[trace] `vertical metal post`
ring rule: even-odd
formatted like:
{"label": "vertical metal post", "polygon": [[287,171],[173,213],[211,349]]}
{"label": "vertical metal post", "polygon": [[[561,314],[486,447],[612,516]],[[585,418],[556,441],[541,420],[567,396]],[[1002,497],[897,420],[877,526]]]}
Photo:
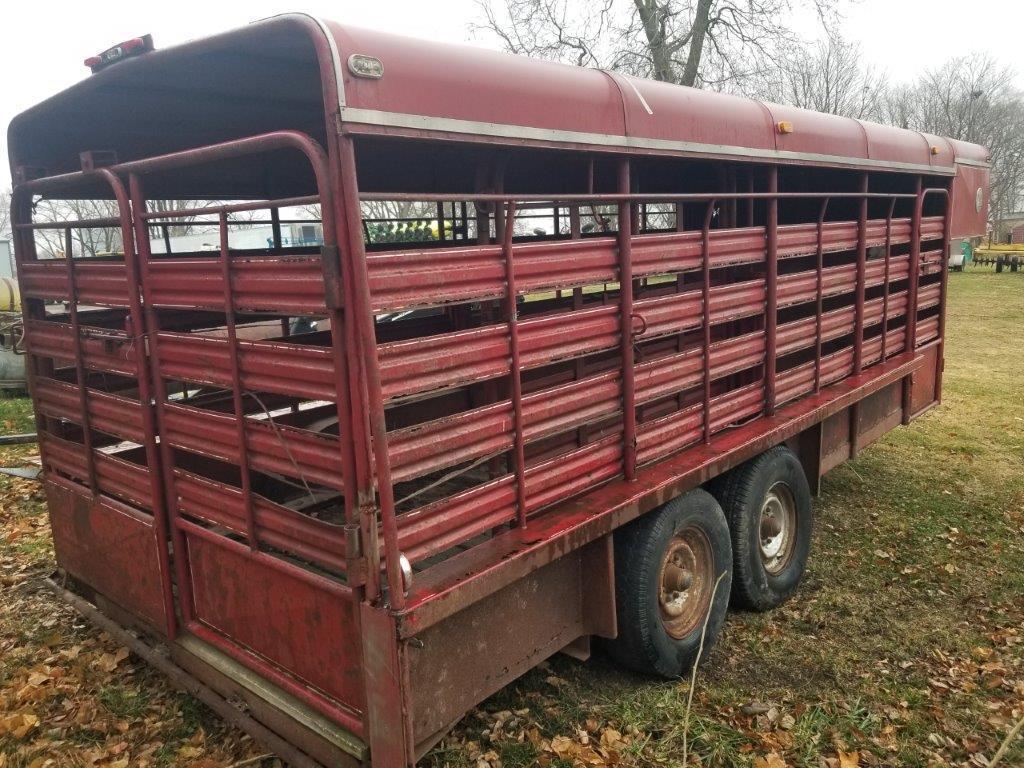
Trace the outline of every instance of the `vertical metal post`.
{"label": "vertical metal post", "polygon": [[[582,237],[580,207],[579,203],[571,203],[568,209],[569,213],[570,239],[578,240]],[[578,286],[572,289],[572,305],[574,312],[583,308],[583,288]],[[583,378],[585,370],[583,357],[577,357],[574,362],[574,380],[578,381]],[[582,447],[586,442],[588,433],[586,425],[582,425],[577,430],[577,445]]]}
{"label": "vertical metal post", "polygon": [[710,288],[710,228],[717,200],[713,199],[708,201],[703,224],[702,239],[702,337],[703,373],[702,379],[703,389],[703,413],[702,418],[704,443],[709,444],[711,440],[712,425],[711,410],[711,311]]}
{"label": "vertical metal post", "polygon": [[[685,231],[685,203],[681,201],[674,202],[675,224],[675,232],[680,233]],[[675,284],[675,293],[680,294],[684,291],[685,285],[685,272],[679,272],[676,277]],[[685,331],[680,331],[675,338],[675,352],[680,353],[684,350],[685,342]],[[680,391],[676,394],[675,401],[675,406],[676,410],[682,410],[685,400],[685,391]]]}
{"label": "vertical metal post", "polygon": [[339,141],[339,161],[343,208],[348,239],[351,283],[350,295],[354,305],[350,322],[355,322],[365,379],[368,417],[380,512],[380,525],[384,540],[385,564],[391,609],[400,610],[404,608],[406,600],[398,538],[398,530],[388,444],[388,438],[375,328],[375,318],[370,290],[365,249],[359,226],[358,186],[355,165],[355,154],[350,137],[340,136]]}
{"label": "vertical metal post", "polygon": [[859,199],[858,232],[856,259],[855,320],[853,358],[853,374],[859,374],[863,367],[863,358],[865,298],[866,290],[867,234],[868,199],[869,177],[867,172],[862,172],[860,182],[860,191],[863,196]]}
{"label": "vertical metal post", "polygon": [[921,224],[924,200],[921,176],[916,178],[915,203],[911,224],[909,261],[908,266],[908,290],[906,316],[906,335],[905,352],[916,353],[919,272],[920,268],[921,238]]}
{"label": "vertical metal post", "polygon": [[768,182],[768,191],[771,196],[767,200],[766,237],[766,285],[765,330],[766,340],[764,372],[765,402],[765,412],[767,416],[773,416],[775,412],[776,372],[776,356],[778,257],[778,168],[773,166],[769,169]]}
{"label": "vertical metal post", "polygon": [[[146,210],[146,205],[141,178],[132,172],[129,177],[129,190],[132,208],[136,212],[135,221],[136,245],[139,262],[143,300],[142,305],[148,342],[156,421],[159,432],[163,435],[168,433],[164,408],[168,395],[166,382],[161,374],[159,355],[159,317],[150,296],[149,287],[151,283],[150,268],[152,257],[146,220],[143,215]],[[188,548],[186,538],[178,523],[179,508],[174,476],[175,465],[173,450],[165,439],[158,443],[164,490],[164,501],[168,515],[168,526],[174,550],[173,563],[183,624],[187,626],[193,621],[193,598],[188,561]]]}
{"label": "vertical metal post", "polygon": [[883,299],[881,327],[881,343],[880,362],[884,363],[887,358],[887,346],[889,302],[891,289],[890,284],[892,237],[892,224],[896,203],[895,196],[890,202],[886,218],[886,234],[884,258]]}
{"label": "vertical metal post", "polygon": [[506,213],[503,231],[502,251],[505,268],[506,286],[506,318],[509,332],[511,397],[513,412],[513,463],[516,480],[517,520],[520,529],[527,525],[527,500],[525,470],[525,450],[524,425],[522,405],[522,387],[518,319],[517,296],[513,247],[514,226],[516,206],[514,202],[509,202],[506,207]]}
{"label": "vertical metal post", "polygon": [[[908,262],[908,283],[905,316],[904,353],[912,356],[916,355],[916,341],[919,273],[920,262],[921,221],[923,209],[923,188],[922,177],[916,177],[914,207],[911,221],[910,244]],[[902,406],[902,424],[907,425],[911,417],[913,374],[903,377]]]}
{"label": "vertical metal post", "polygon": [[[282,250],[282,238],[280,214],[279,208],[274,207],[270,209],[272,232],[273,248],[277,251]],[[321,217],[324,215],[321,210]]]}
{"label": "vertical metal post", "polygon": [[443,243],[446,239],[445,222],[444,203],[439,200],[436,204],[436,216],[438,224],[438,240]]}
{"label": "vertical metal post", "polygon": [[[618,242],[619,291],[621,372],[623,415],[623,461],[625,478],[630,482],[636,479],[636,424],[634,350],[632,337],[633,287],[631,254],[632,232],[632,204],[628,201],[620,201],[617,206],[618,220],[617,238]],[[618,192],[628,195],[631,191],[629,159],[623,158],[618,163]]]}
{"label": "vertical metal post", "polygon": [[817,222],[816,269],[816,312],[815,353],[814,390],[817,395],[821,389],[822,326],[823,296],[823,228],[830,198],[825,197],[821,205]]}
{"label": "vertical metal post", "polygon": [[244,409],[238,343],[231,278],[231,270],[227,214],[222,211],[219,215],[220,255],[221,272],[224,294],[225,320],[232,374],[232,397],[236,426],[236,436],[238,443],[238,457],[247,536],[251,550],[256,551],[259,546],[252,498],[251,475],[246,429],[246,418]]}
{"label": "vertical metal post", "polygon": [[949,262],[949,250],[951,242],[951,225],[952,203],[951,196],[947,190],[945,197],[945,205],[942,242],[941,261],[940,293],[938,311],[938,344],[936,360],[935,387],[935,401],[941,404],[944,364],[944,350],[946,315],[946,308]]}
{"label": "vertical metal post", "polygon": [[65,259],[67,267],[68,297],[68,309],[74,348],[74,360],[79,393],[79,403],[81,414],[83,437],[83,448],[85,455],[89,487],[94,496],[99,492],[95,466],[95,458],[93,450],[91,424],[88,401],[87,373],[84,364],[81,333],[78,312],[77,285],[71,227],[66,227],[64,240],[65,248]]}
{"label": "vertical metal post", "polygon": [[[746,226],[749,228],[754,226],[754,208],[755,202],[753,197],[748,199],[746,211]],[[748,170],[747,181],[747,192],[751,195],[753,195],[755,187],[753,169],[752,168]]]}

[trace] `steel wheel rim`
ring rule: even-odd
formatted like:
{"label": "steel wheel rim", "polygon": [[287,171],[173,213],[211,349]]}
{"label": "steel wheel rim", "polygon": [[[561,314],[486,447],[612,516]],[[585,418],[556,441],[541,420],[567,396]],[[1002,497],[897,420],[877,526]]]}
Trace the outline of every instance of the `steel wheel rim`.
{"label": "steel wheel rim", "polygon": [[778,482],[768,490],[763,503],[759,519],[758,532],[759,550],[763,566],[770,575],[778,575],[789,565],[795,548],[796,530],[796,504],[792,491],[786,483]]}
{"label": "steel wheel rim", "polygon": [[714,563],[710,540],[703,530],[690,524],[677,532],[670,541],[661,565],[658,584],[661,619],[667,633],[677,639],[681,639],[700,626],[709,609],[711,600]]}

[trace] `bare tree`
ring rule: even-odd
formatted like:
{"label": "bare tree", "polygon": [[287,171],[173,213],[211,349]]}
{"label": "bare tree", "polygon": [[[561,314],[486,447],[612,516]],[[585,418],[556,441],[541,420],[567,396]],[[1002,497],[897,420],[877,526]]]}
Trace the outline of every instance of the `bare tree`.
{"label": "bare tree", "polygon": [[1000,65],[990,54],[976,53],[968,56],[952,58],[942,66],[925,72],[914,84],[891,90],[886,100],[885,113],[889,120],[901,126],[983,145],[989,150],[992,166],[990,186],[990,212],[993,219],[998,220],[1017,208],[1024,192],[1024,93],[1014,87],[1015,71],[1010,67]]}
{"label": "bare tree", "polygon": [[748,95],[756,95],[769,101],[774,101],[812,110],[861,119],[884,119],[888,83],[885,75],[872,67],[862,65],[862,54],[858,44],[845,40],[835,31],[828,29],[826,37],[812,46],[785,44],[779,54],[779,65],[760,74],[755,84],[746,88]]}
{"label": "bare tree", "polygon": [[[42,258],[64,258],[69,255],[76,257],[93,257],[99,255],[117,253],[123,249],[120,226],[105,227],[71,228],[71,254],[67,253],[65,229],[37,229],[35,235],[37,250]],[[56,223],[80,220],[112,218],[118,216],[118,206],[114,200],[60,200],[40,199],[34,205],[34,221]]]}
{"label": "bare tree", "polygon": [[631,74],[688,86],[717,87],[749,74],[775,55],[780,41],[796,42],[796,37],[785,21],[796,5],[809,5],[824,18],[832,16],[839,0],[615,0],[602,0],[593,6],[574,0],[478,0],[482,18],[475,30],[497,37],[506,51],[587,66],[613,69]]}
{"label": "bare tree", "polygon": [[0,239],[10,239],[11,235],[10,218],[11,192],[7,190],[5,191],[0,191]]}

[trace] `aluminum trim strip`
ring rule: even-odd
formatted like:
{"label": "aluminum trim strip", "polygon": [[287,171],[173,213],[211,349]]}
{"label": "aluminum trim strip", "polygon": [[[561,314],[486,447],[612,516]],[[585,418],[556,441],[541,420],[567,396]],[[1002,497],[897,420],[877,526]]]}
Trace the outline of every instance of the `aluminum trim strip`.
{"label": "aluminum trim strip", "polygon": [[991,169],[991,163],[983,161],[975,160],[969,158],[955,159],[955,164],[977,167],[987,169]]}
{"label": "aluminum trim strip", "polygon": [[636,149],[649,149],[730,156],[761,160],[804,161],[838,164],[855,167],[865,167],[922,172],[937,175],[955,175],[955,166],[935,166],[781,150],[761,150],[742,147],[691,142],[643,138],[541,128],[399,113],[350,107],[341,108],[340,121],[345,122],[496,137],[585,144]]}

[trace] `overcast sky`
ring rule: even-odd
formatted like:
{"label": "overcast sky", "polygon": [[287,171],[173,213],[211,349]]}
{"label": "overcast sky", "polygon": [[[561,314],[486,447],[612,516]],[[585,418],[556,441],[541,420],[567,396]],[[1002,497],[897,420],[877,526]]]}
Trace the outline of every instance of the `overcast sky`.
{"label": "overcast sky", "polygon": [[[163,3],[111,0],[27,2],[6,1],[0,9],[0,69],[4,79],[0,91],[0,124],[3,128],[0,169],[0,189],[10,185],[6,145],[6,126],[14,115],[88,75],[82,60],[120,41],[146,33],[153,34],[157,47],[164,47],[286,11],[297,10],[353,24],[439,40],[486,45],[486,40],[472,40],[469,25],[477,15],[474,0],[377,0],[367,3],[314,1],[290,4],[279,0],[250,0],[245,3],[185,0]],[[1020,56],[1024,26],[1024,3],[1019,0],[861,0],[845,6],[844,37],[861,42],[866,60],[887,71],[893,81],[911,80],[920,70],[940,64],[947,57],[985,48],[1012,65],[1017,53],[1018,82],[1024,88],[1024,60]],[[812,34],[813,22],[799,25]]]}

